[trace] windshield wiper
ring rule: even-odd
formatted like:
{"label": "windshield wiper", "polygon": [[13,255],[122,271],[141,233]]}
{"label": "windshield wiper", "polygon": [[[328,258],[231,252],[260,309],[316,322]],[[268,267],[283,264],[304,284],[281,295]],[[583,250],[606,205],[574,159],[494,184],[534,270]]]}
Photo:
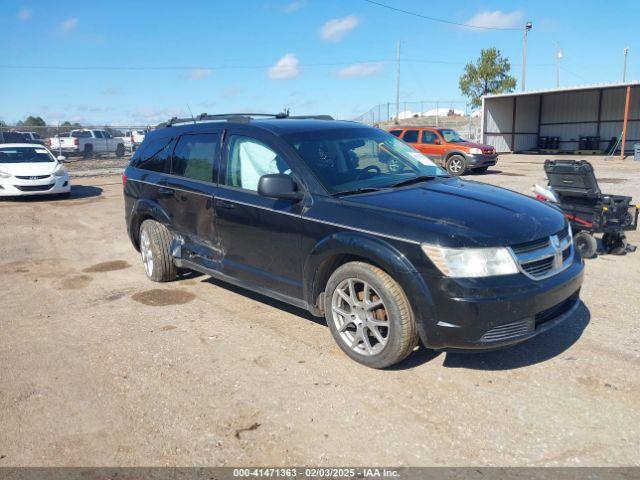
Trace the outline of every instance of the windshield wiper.
{"label": "windshield wiper", "polygon": [[336,192],[331,194],[333,196],[339,196],[357,194],[374,192],[382,190],[381,188],[369,187],[364,187],[355,189]]}
{"label": "windshield wiper", "polygon": [[436,178],[436,175],[421,175],[412,178],[401,181],[390,186],[393,188],[409,185],[416,183],[418,183]]}

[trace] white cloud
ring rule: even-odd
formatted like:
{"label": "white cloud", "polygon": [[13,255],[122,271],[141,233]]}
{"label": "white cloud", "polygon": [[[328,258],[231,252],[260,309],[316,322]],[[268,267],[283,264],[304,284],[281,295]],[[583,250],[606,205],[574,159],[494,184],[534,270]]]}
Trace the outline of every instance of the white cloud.
{"label": "white cloud", "polygon": [[487,11],[478,13],[464,23],[466,24],[481,27],[487,27],[510,28],[521,26],[523,22],[523,13],[520,11],[515,11],[507,13],[498,10],[496,11]]}
{"label": "white cloud", "polygon": [[32,12],[30,9],[26,8],[21,8],[18,13],[17,15],[20,20],[25,21],[30,20],[32,17]]}
{"label": "white cloud", "polygon": [[341,69],[337,73],[338,76],[343,78],[352,77],[367,77],[375,75],[381,72],[384,66],[382,62],[376,62],[374,63],[358,63],[352,64]]}
{"label": "white cloud", "polygon": [[331,42],[337,42],[343,39],[350,31],[354,29],[360,24],[360,20],[354,15],[347,16],[347,17],[329,20],[319,29],[320,36],[323,40]]}
{"label": "white cloud", "polygon": [[307,2],[306,0],[295,0],[290,2],[283,6],[281,10],[285,13],[291,13],[295,12],[299,10],[305,6]]}
{"label": "white cloud", "polygon": [[299,60],[293,53],[288,53],[281,58],[276,63],[276,64],[269,68],[268,73],[269,78],[275,80],[285,80],[294,78],[298,76],[300,72],[299,69]]}
{"label": "white cloud", "polygon": [[201,80],[206,78],[212,75],[213,71],[211,69],[201,68],[198,68],[190,70],[185,77],[190,80]]}
{"label": "white cloud", "polygon": [[61,23],[59,27],[61,32],[66,33],[68,33],[72,31],[77,27],[78,23],[78,18],[76,17],[70,17]]}

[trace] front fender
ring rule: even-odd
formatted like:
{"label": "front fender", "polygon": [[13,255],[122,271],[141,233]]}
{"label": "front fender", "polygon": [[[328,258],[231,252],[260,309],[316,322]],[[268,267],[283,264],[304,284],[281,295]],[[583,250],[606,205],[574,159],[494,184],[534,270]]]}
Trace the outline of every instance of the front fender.
{"label": "front fender", "polygon": [[[317,306],[318,297],[324,290],[326,281],[331,274],[340,264],[337,260],[346,256],[359,257],[381,268],[395,279],[403,289],[409,300],[416,320],[421,338],[426,344],[426,333],[429,324],[435,321],[433,301],[430,291],[422,276],[405,255],[389,242],[383,239],[357,232],[338,232],[324,238],[316,244],[307,258],[303,269],[304,277],[303,291],[308,305]],[[320,314],[318,310],[313,313]]]}

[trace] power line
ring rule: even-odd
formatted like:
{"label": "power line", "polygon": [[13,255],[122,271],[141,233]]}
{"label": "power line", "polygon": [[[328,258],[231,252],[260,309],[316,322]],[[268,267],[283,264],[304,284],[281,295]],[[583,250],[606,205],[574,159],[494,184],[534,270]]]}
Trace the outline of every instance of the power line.
{"label": "power line", "polygon": [[483,26],[461,23],[443,19],[428,16],[414,12],[409,11],[371,0],[362,0],[368,3],[391,10],[421,18],[436,22],[470,28],[486,30],[520,31],[520,28],[506,27],[491,27]]}

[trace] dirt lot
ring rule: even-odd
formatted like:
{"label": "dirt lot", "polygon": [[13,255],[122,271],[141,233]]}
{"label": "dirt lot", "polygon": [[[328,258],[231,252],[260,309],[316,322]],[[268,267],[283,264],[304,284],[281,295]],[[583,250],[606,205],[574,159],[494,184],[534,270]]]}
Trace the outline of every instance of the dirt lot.
{"label": "dirt lot", "polygon": [[[187,465],[640,465],[640,298],[640,252],[622,257],[604,256],[588,261],[580,317],[525,344],[504,351],[472,355],[434,353],[421,349],[394,370],[376,371],[358,365],[338,351],[324,323],[295,308],[198,276],[163,285],[150,283],[125,233],[119,177],[76,178],[71,200],[0,201],[0,466]],[[540,156],[503,156],[498,167],[478,179],[528,193],[531,185],[544,180]],[[604,190],[640,197],[640,163],[594,161]],[[640,244],[640,235],[633,233],[630,242]]]}

